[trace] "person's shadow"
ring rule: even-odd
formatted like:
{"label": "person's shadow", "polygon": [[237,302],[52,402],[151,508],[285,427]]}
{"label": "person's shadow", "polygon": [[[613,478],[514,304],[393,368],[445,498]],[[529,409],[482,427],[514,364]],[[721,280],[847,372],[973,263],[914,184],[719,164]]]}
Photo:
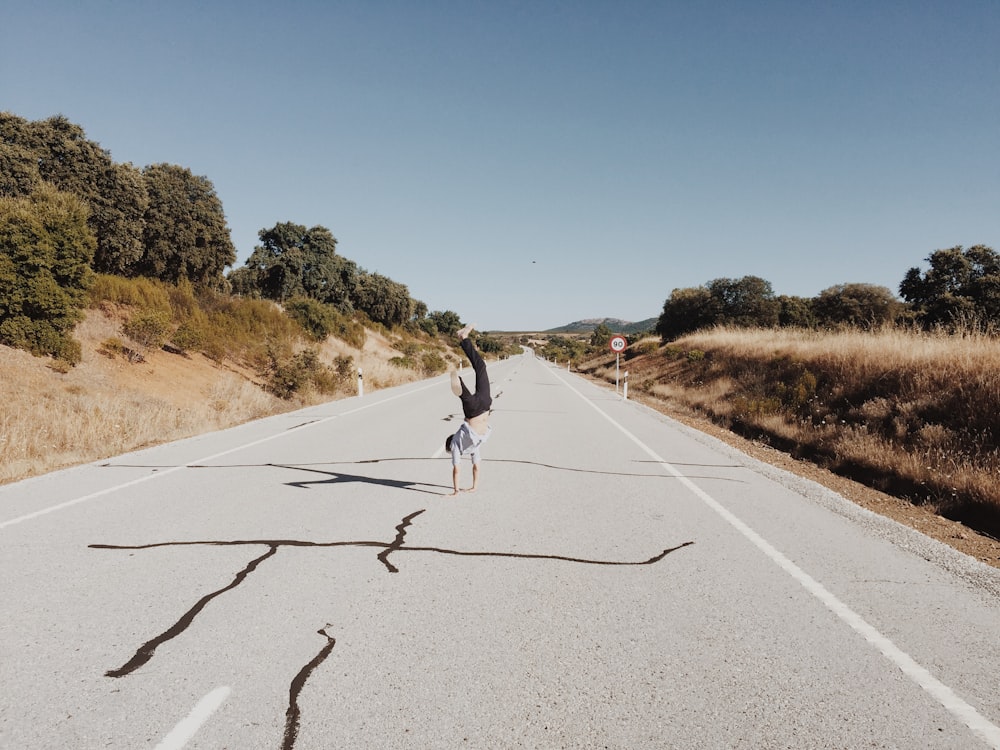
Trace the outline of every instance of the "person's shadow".
{"label": "person's shadow", "polygon": [[422,489],[419,487],[438,487],[449,489],[451,488],[445,485],[411,481],[380,478],[354,474],[338,471],[327,471],[294,465],[268,464],[272,466],[323,475],[329,478],[306,481],[285,482],[286,486],[301,488],[307,488],[317,485],[333,485],[345,483],[353,483],[372,484],[435,495],[445,494],[426,489]]}

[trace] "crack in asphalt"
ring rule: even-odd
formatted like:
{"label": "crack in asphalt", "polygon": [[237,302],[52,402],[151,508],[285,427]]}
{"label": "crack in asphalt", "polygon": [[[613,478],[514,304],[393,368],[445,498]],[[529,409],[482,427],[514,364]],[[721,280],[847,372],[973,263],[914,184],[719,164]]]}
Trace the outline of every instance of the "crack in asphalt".
{"label": "crack in asphalt", "polygon": [[336,640],[325,631],[332,626],[328,624],[317,632],[326,638],[327,642],[315,657],[303,667],[292,681],[289,690],[289,704],[286,714],[286,722],[282,746],[282,750],[292,750],[297,739],[301,716],[301,711],[298,701],[299,696],[312,672],[325,661],[334,648]]}
{"label": "crack in asphalt", "polygon": [[399,570],[387,560],[392,552],[402,548],[405,539],[406,531],[415,517],[425,512],[424,508],[403,518],[401,523],[396,527],[397,535],[392,543],[378,555],[378,559],[384,564],[390,573],[395,573]]}
{"label": "crack in asphalt", "polygon": [[[265,546],[267,551],[252,560],[238,572],[229,584],[202,597],[170,627],[138,648],[134,656],[120,667],[106,672],[107,677],[120,678],[128,675],[150,662],[159,646],[183,634],[210,602],[241,585],[266,560],[275,556],[281,547],[320,548],[351,547],[382,548],[377,558],[391,574],[400,570],[388,560],[389,556],[397,552],[426,553],[463,557],[486,557],[527,560],[544,560],[603,566],[648,566],[659,562],[673,552],[695,543],[690,541],[666,549],[644,560],[604,560],[538,553],[461,550],[427,546],[404,546],[407,531],[415,519],[427,509],[421,509],[403,517],[395,529],[397,533],[391,542],[365,540],[330,542],[270,539],[248,540],[218,540],[161,542],[138,545],[91,544],[88,548],[110,550],[145,550],[166,547],[205,546]],[[282,750],[292,750],[297,740],[302,715],[299,698],[310,676],[328,658],[337,640],[326,631],[332,626],[328,624],[317,632],[327,639],[327,643],[294,677],[289,688],[289,696]]]}
{"label": "crack in asphalt", "polygon": [[671,553],[695,543],[691,540],[672,548],[667,548],[647,559],[638,561],[599,560],[550,554],[459,550],[425,546],[403,546],[405,530],[413,519],[424,510],[408,515],[397,528],[398,534],[392,543],[371,541],[331,542],[324,543],[295,540],[252,540],[165,542],[140,545],[123,545],[91,544],[89,548],[112,550],[138,550],[177,546],[268,546],[268,551],[253,560],[237,574],[230,584],[203,597],[171,627],[139,647],[134,656],[121,667],[107,671],[105,675],[109,677],[124,677],[149,662],[160,645],[181,635],[193,622],[195,618],[211,601],[241,584],[265,560],[274,556],[280,547],[380,547],[384,550],[377,557],[392,574],[399,570],[387,560],[388,555],[394,552],[422,552],[461,557],[486,557],[529,560],[547,560],[601,566],[643,566],[655,564]]}
{"label": "crack in asphalt", "polygon": [[159,646],[183,633],[210,601],[241,584],[263,561],[277,553],[278,545],[269,545],[269,551],[254,559],[242,570],[235,577],[229,585],[207,595],[203,597],[172,626],[162,633],[139,647],[134,656],[120,668],[107,671],[105,675],[109,677],[124,677],[149,662]]}

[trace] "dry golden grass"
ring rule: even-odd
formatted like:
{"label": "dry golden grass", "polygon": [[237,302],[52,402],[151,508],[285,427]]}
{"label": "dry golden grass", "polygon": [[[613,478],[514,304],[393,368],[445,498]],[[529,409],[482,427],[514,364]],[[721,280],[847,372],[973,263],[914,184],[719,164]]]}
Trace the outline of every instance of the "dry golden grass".
{"label": "dry golden grass", "polygon": [[994,391],[1000,395],[1000,344],[997,339],[979,335],[954,336],[940,333],[926,333],[892,328],[871,332],[852,331],[822,332],[796,329],[748,330],[717,328],[687,336],[674,344],[684,348],[723,351],[735,356],[751,356],[755,359],[768,354],[773,357],[789,357],[796,360],[821,362],[860,379],[872,373],[906,370],[917,377],[916,385],[920,386],[943,380],[950,382],[970,376],[977,378],[986,377]]}
{"label": "dry golden grass", "polygon": [[[720,328],[695,333],[627,360],[631,388],[680,405],[744,434],[763,438],[776,447],[887,492],[932,506],[936,511],[994,535],[1000,533],[1000,341],[981,335],[952,336],[899,330],[826,332],[795,330],[749,330]],[[605,358],[582,368],[613,382],[614,371]]]}
{"label": "dry golden grass", "polygon": [[[152,445],[220,429],[333,398],[307,391],[285,401],[262,390],[255,373],[230,363],[222,365],[201,355],[183,356],[162,351],[147,352],[145,363],[134,363],[101,353],[102,343],[120,334],[121,319],[114,314],[91,309],[74,333],[82,345],[83,359],[75,368],[61,368],[50,359],[34,357],[25,352],[0,346],[0,482],[9,482],[59,468],[97,460]],[[363,369],[366,392],[417,380],[423,375],[387,363],[398,352],[384,335],[369,330],[363,349],[354,349],[332,338],[321,347],[321,355],[330,362],[337,356],[349,356]],[[356,383],[350,383],[348,389],[336,398],[357,394]]]}

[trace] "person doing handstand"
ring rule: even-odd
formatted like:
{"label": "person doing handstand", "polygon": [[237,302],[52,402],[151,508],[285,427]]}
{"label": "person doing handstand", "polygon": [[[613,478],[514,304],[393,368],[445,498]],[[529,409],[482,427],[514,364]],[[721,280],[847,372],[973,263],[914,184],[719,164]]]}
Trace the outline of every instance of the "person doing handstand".
{"label": "person doing handstand", "polygon": [[447,437],[445,443],[445,450],[451,453],[454,496],[460,493],[460,460],[462,455],[468,453],[472,461],[472,485],[466,492],[474,492],[478,487],[480,464],[480,447],[490,436],[492,429],[488,424],[492,400],[486,365],[481,356],[469,338],[469,334],[473,329],[473,325],[469,324],[457,332],[461,347],[470,361],[476,376],[475,392],[470,392],[456,370],[451,372],[451,390],[461,399],[465,420],[461,426],[454,434]]}

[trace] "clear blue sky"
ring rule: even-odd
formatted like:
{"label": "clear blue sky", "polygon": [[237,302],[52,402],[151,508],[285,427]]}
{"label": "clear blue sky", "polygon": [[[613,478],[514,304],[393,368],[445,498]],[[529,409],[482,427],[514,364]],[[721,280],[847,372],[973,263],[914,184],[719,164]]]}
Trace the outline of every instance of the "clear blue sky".
{"label": "clear blue sky", "polygon": [[986,244],[1000,251],[1000,4],[995,0],[640,2],[460,0],[354,1],[16,0],[6,5],[0,25],[0,109],[33,120],[63,113],[122,163],[176,163],[210,179],[221,197],[242,266],[264,228],[283,221],[330,227],[345,257],[400,282],[432,310],[452,310],[484,330],[545,329],[587,317],[655,318],[673,289],[752,274],[770,281],[776,293],[811,297],[834,284],[863,281],[896,290],[905,273],[937,248]]}

